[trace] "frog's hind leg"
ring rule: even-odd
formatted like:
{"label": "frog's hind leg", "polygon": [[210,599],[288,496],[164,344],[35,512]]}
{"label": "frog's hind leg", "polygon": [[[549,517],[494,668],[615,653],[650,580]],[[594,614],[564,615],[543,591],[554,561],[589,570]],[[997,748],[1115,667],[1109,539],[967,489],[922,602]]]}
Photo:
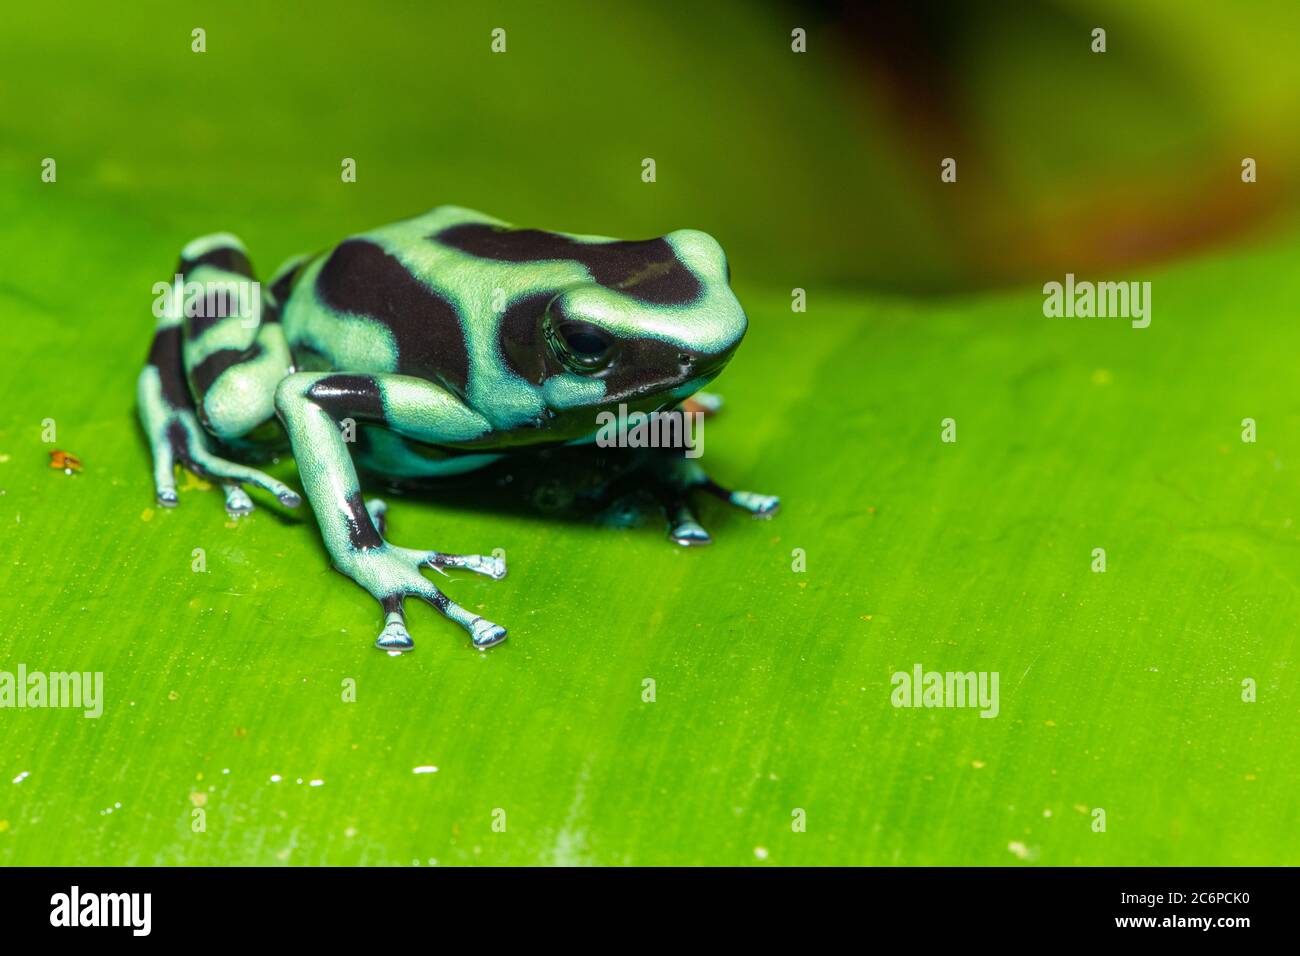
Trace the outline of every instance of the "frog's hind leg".
{"label": "frog's hind leg", "polygon": [[273,398],[276,381],[288,372],[291,361],[272,298],[264,299],[240,241],[226,233],[193,240],[182,252],[175,279],[158,317],[153,343],[137,386],[138,411],[153,453],[156,494],[159,504],[170,507],[178,503],[173,469],[179,464],[223,484],[227,508],[233,515],[252,511],[252,502],[241,485],[253,484],[275,495],[285,506],[296,507],[301,500],[291,488],[257,470],[219,456],[212,451],[213,437],[233,446],[274,424]]}

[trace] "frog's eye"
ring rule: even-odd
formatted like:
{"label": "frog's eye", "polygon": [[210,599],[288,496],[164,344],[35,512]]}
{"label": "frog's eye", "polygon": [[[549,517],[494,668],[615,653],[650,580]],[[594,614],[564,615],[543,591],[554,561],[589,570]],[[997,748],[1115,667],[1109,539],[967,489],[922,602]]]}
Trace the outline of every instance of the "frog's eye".
{"label": "frog's eye", "polygon": [[592,324],[574,320],[563,320],[553,323],[549,314],[545,324],[547,340],[557,357],[574,372],[589,373],[601,370],[609,364],[613,353],[613,341],[606,332]]}

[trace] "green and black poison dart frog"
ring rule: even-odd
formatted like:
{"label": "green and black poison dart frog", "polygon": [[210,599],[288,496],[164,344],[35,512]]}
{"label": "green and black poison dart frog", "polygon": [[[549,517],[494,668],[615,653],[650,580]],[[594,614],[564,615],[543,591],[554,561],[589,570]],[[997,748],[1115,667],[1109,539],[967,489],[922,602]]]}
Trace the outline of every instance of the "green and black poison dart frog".
{"label": "green and black poison dart frog", "polygon": [[[376,597],[387,616],[376,646],[394,652],[413,648],[403,611],[405,597],[421,598],[469,631],[474,647],[487,648],[505,639],[506,629],[455,604],[419,572],[422,567],[467,569],[499,580],[507,572],[502,558],[399,547],[385,540],[383,501],[364,502],[356,469],[401,482],[460,474],[518,452],[593,441],[601,410],[659,411],[675,408],[720,373],[742,339],[748,321],[729,285],[729,269],[721,246],[703,231],[683,230],[643,242],[522,229],[462,208],[442,206],[424,215],[349,238],[323,254],[289,260],[246,308],[212,291],[252,285],[253,273],[241,242],[227,233],[198,238],[183,249],[174,290],[185,305],[167,310],[159,319],[147,364],[138,379],[138,408],[153,454],[157,502],[176,505],[176,464],[223,484],[227,509],[236,515],[253,509],[243,484],[263,488],[291,508],[301,503],[292,488],[237,460],[265,459],[287,440],[334,566]],[[684,545],[709,542],[687,503],[688,492],[703,489],[761,517],[773,515],[780,504],[775,497],[722,489],[679,450],[654,449],[655,467],[647,469],[669,514],[670,538]]]}

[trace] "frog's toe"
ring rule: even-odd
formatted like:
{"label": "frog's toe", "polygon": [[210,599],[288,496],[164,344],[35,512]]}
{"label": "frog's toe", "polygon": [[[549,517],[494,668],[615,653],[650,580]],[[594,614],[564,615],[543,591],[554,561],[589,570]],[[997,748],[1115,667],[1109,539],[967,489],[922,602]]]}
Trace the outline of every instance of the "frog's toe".
{"label": "frog's toe", "polygon": [[671,525],[669,531],[669,536],[671,540],[680,545],[690,547],[706,545],[712,543],[712,539],[708,532],[696,521],[691,518]]}
{"label": "frog's toe", "polygon": [[254,505],[251,499],[239,484],[232,482],[224,483],[226,511],[232,516],[238,517],[250,513],[254,510]]}
{"label": "frog's toe", "polygon": [[766,495],[745,491],[734,491],[729,494],[728,499],[731,504],[748,511],[756,517],[763,518],[769,518],[777,514],[780,508],[780,499],[776,496]]}
{"label": "frog's toe", "polygon": [[[416,566],[426,566],[445,574],[445,569],[450,568],[468,570],[498,580],[505,578],[507,571],[505,559],[500,555],[456,554],[391,546],[396,551],[402,554]],[[382,538],[387,532],[387,505],[383,500],[375,498],[365,502],[366,510]]]}
{"label": "frog's toe", "polygon": [[426,551],[404,548],[394,548],[418,566],[426,566],[445,574],[445,569],[449,568],[467,570],[498,580],[506,576],[507,570],[504,557],[497,555],[453,554],[436,551]]}
{"label": "frog's toe", "polygon": [[298,508],[301,503],[301,496],[286,485],[254,469],[239,467],[233,470],[235,474],[221,475],[242,483],[259,487],[275,496],[282,506],[289,508]]}
{"label": "frog's toe", "polygon": [[483,618],[479,618],[471,625],[470,629],[473,645],[480,650],[486,649],[502,642],[507,638],[507,632],[505,628]]}
{"label": "frog's toe", "polygon": [[685,499],[674,494],[665,503],[665,510],[668,520],[668,536],[673,542],[686,547],[702,546],[712,543],[712,538],[699,522],[695,514]]}
{"label": "frog's toe", "polygon": [[505,641],[507,633],[505,628],[469,611],[448,598],[437,588],[422,578],[423,584],[415,594],[428,602],[448,618],[459,624],[469,632],[474,647],[483,650]]}
{"label": "frog's toe", "polygon": [[392,653],[400,653],[414,649],[414,642],[406,628],[404,620],[400,611],[388,613],[384,629],[375,641],[375,646],[380,649]]}
{"label": "frog's toe", "polygon": [[463,555],[429,552],[424,559],[429,566],[437,569],[454,568],[469,570],[496,580],[504,579],[507,572],[504,558],[496,555]]}
{"label": "frog's toe", "polygon": [[173,438],[164,431],[160,431],[149,438],[154,461],[153,474],[157,505],[169,508],[177,506],[179,500],[175,483],[176,450],[173,444]]}
{"label": "frog's toe", "polygon": [[[244,485],[253,485],[273,494],[282,505],[288,508],[297,508],[301,503],[301,496],[287,485],[256,469],[220,458],[206,451],[191,447],[190,452],[193,468],[201,474],[222,482],[227,487],[227,509],[235,513],[245,513],[252,510],[252,502],[239,486]],[[242,499],[237,498],[234,504],[247,506],[241,511],[233,510],[230,490],[231,486],[238,489]]]}

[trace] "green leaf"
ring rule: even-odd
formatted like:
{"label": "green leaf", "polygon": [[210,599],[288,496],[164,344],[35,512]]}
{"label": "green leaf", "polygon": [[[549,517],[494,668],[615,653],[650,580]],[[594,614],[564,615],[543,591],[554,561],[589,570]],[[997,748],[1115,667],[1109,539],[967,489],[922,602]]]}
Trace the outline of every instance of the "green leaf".
{"label": "green leaf", "polygon": [[[372,599],[329,567],[312,522],[266,503],[250,519],[227,521],[216,489],[185,489],[175,511],[154,509],[145,450],[131,416],[131,383],[147,331],[142,321],[75,323],[120,294],[89,292],[56,322],[32,293],[6,292],[3,347],[28,374],[5,379],[0,474],[2,669],[103,671],[106,703],[99,720],[59,709],[0,711],[0,862],[29,863],[746,863],[1286,863],[1296,861],[1297,736],[1282,730],[1296,713],[1294,642],[1300,413],[1290,382],[1298,332],[1284,314],[1299,293],[1294,244],[1197,262],[1153,274],[1152,326],[1138,331],[1121,319],[1045,319],[1037,291],[923,303],[812,294],[807,314],[791,314],[786,295],[740,288],[753,320],[751,336],[719,385],[729,404],[708,426],[706,461],[720,480],[782,495],[785,511],[768,523],[702,502],[712,548],[678,550],[653,526],[624,530],[395,498],[390,535],[399,543],[468,551],[505,547],[512,571],[502,583],[465,575],[445,584],[450,595],[511,628],[509,642],[483,654],[430,609],[413,608],[414,654],[394,659],[370,649],[381,620]],[[936,670],[999,672],[1000,713],[891,707],[891,675],[919,664]],[[85,469],[72,477],[49,467],[39,423],[48,416]],[[1244,417],[1258,422],[1258,442],[1241,442]],[[957,421],[957,442],[940,441],[942,419]],[[1096,547],[1107,549],[1106,573],[1090,570]],[[206,811],[206,833],[191,832],[195,805]],[[1242,702],[1243,679],[1257,682],[1258,702]],[[207,573],[192,571],[193,548],[205,549]],[[1105,809],[1107,832],[1092,832],[1093,809]],[[793,549],[805,549],[807,571],[792,571]],[[791,829],[795,810],[806,811],[806,833]]]}
{"label": "green leaf", "polygon": [[[965,84],[990,163],[962,161],[958,203],[939,190],[936,159],[901,156],[858,76],[836,72],[834,29],[809,21],[810,54],[794,60],[784,17],[719,7],[684,29],[678,17],[577,5],[510,11],[510,53],[491,60],[488,22],[471,7],[399,15],[322,1],[305,20],[271,8],[189,11],[165,4],[20,6],[9,11],[0,126],[0,671],[103,672],[105,704],[97,720],[70,709],[0,709],[0,864],[1112,864],[1294,864],[1300,861],[1300,737],[1295,732],[1300,404],[1295,393],[1297,238],[1175,265],[1080,278],[1152,280],[1153,323],[1043,317],[1039,289],[932,300],[828,289],[830,279],[947,285],[1003,250],[960,246],[942,222],[1000,236],[970,211],[1069,210],[1074,172],[1105,192],[1136,155],[1140,180],[1114,194],[1125,236],[1145,176],[1177,177],[1196,196],[1203,94],[1219,117],[1258,117],[1203,163],[1229,190],[1282,188],[1295,137],[1285,126],[1295,72],[1275,17],[1228,38],[1216,14],[1185,44],[1153,13],[1130,14],[1179,64],[1166,88],[1124,82],[1123,68],[1161,73],[1118,20],[1091,86],[1060,70],[1052,46],[984,47],[987,70]],[[168,277],[185,240],[223,228],[242,235],[264,280],[283,258],[448,201],[527,225],[637,237],[698,225],[726,246],[752,332],[717,387],[728,405],[708,423],[705,462],[720,482],[782,496],[783,513],[765,523],[702,500],[711,548],[680,550],[653,524],[620,530],[448,499],[390,498],[393,541],[454,551],[506,549],[509,577],[440,579],[453,599],[510,627],[510,641],[483,654],[429,608],[410,608],[416,652],[393,659],[370,647],[382,621],[371,597],[330,568],[310,513],[288,514],[259,494],[256,514],[230,523],[218,492],[189,483],[174,511],[154,507],[147,452],[133,415],[134,381],[149,344],[151,285]],[[924,670],[998,672],[999,713],[891,706],[892,674]],[[1061,94],[1080,121],[1034,150]],[[1261,157],[1259,187],[1237,182],[1238,154]],[[82,459],[76,476],[49,467],[54,448]],[[792,286],[808,289],[808,312],[790,312]],[[189,52],[194,26],[208,29],[208,53]],[[58,183],[40,182],[41,158],[58,160]],[[341,158],[358,159],[357,183],[340,182]],[[645,155],[657,158],[658,182],[639,181]],[[1258,441],[1241,441],[1242,419],[1257,421]]]}

